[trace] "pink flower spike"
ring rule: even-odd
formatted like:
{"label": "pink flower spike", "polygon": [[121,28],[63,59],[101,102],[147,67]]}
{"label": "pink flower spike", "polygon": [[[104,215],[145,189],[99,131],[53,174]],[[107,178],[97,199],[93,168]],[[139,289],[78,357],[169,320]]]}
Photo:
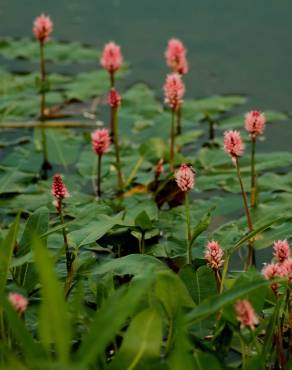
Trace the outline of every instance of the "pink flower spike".
{"label": "pink flower spike", "polygon": [[224,149],[226,153],[230,155],[233,159],[240,157],[243,154],[244,150],[244,144],[242,140],[239,132],[237,131],[229,130],[231,131],[225,131],[224,136]]}
{"label": "pink flower spike", "polygon": [[187,50],[186,49],[184,45],[180,40],[174,38],[169,40],[167,48],[165,54],[166,61],[168,66],[173,70],[171,71],[181,74],[186,74],[188,71],[188,63],[186,57]]}
{"label": "pink flower spike", "polygon": [[282,264],[282,265],[286,272],[287,276],[289,280],[289,284],[292,284],[292,259],[290,258],[286,259]]}
{"label": "pink flower spike", "polygon": [[70,195],[66,187],[63,182],[62,178],[60,174],[56,174],[55,173],[51,191],[52,194],[56,199],[61,200],[70,196]]}
{"label": "pink flower spike", "polygon": [[255,139],[257,136],[263,134],[265,128],[266,120],[265,115],[259,111],[249,111],[245,116],[245,127],[246,129],[249,133],[251,138]]}
{"label": "pink flower spike", "polygon": [[166,79],[164,86],[165,100],[165,102],[169,104],[169,105],[172,109],[176,109],[181,105],[183,101],[182,99],[184,95],[185,91],[185,86],[182,80],[180,75],[177,73],[172,73],[167,76]]}
{"label": "pink flower spike", "polygon": [[182,164],[179,169],[175,172],[175,176],[176,182],[181,191],[185,192],[190,190],[193,189],[195,181],[195,177],[194,173],[186,164]]}
{"label": "pink flower spike", "polygon": [[109,131],[106,129],[96,129],[91,135],[91,141],[93,150],[97,155],[101,155],[105,154],[108,150],[110,145],[111,140],[110,138]]}
{"label": "pink flower spike", "polygon": [[287,240],[279,240],[274,242],[274,248],[273,246],[274,251],[274,255],[279,262],[282,263],[287,259],[290,257],[290,248],[288,243]]}
{"label": "pink flower spike", "polygon": [[48,40],[50,34],[52,33],[53,29],[53,23],[50,17],[45,15],[44,13],[36,18],[33,24],[33,32],[37,40],[41,41],[39,42],[44,42]]}
{"label": "pink flower spike", "polygon": [[239,300],[235,305],[235,309],[237,320],[241,323],[241,327],[248,327],[252,330],[254,330],[256,325],[258,324],[258,319],[256,315],[252,306],[248,300]]}
{"label": "pink flower spike", "polygon": [[28,304],[28,300],[22,295],[18,293],[9,293],[8,299],[14,308],[19,314],[23,314],[26,310]]}
{"label": "pink flower spike", "polygon": [[111,88],[111,89],[108,95],[107,101],[109,105],[113,108],[118,108],[121,104],[121,97],[118,92],[115,88]]}
{"label": "pink flower spike", "polygon": [[208,264],[213,270],[217,270],[223,265],[224,261],[223,259],[224,253],[218,242],[214,241],[209,241],[206,247],[205,254],[205,259],[207,260]]}
{"label": "pink flower spike", "polygon": [[123,57],[121,51],[120,46],[113,42],[108,42],[104,47],[100,61],[102,67],[108,71],[110,73],[114,73],[118,70],[119,70],[123,62]]}

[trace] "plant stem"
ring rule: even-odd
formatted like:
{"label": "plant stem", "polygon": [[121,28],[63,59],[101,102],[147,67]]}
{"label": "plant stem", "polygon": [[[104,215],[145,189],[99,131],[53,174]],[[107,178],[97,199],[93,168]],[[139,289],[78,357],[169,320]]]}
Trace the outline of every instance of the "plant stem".
{"label": "plant stem", "polygon": [[[235,163],[238,177],[239,181],[245,210],[247,221],[249,232],[253,232],[253,227],[251,217],[249,210],[246,193],[245,193],[242,179],[240,171],[239,160],[238,162],[238,157],[235,158]],[[246,266],[247,268],[251,266],[251,265],[255,266],[255,256],[254,249],[252,244],[253,243],[249,241],[248,247],[249,251],[248,252],[248,256]]]}
{"label": "plant stem", "polygon": [[246,367],[246,346],[242,338],[241,337],[240,335],[239,337],[241,346],[242,358],[242,369],[244,370]]}
{"label": "plant stem", "polygon": [[229,264],[229,260],[230,258],[228,254],[225,258],[224,256],[225,260],[224,261],[223,272],[221,280],[220,291],[220,295],[223,291],[224,287],[224,283],[227,275]]}
{"label": "plant stem", "polygon": [[101,167],[102,155],[98,155],[97,167],[97,171],[96,186],[96,194],[99,199],[101,196]]}
{"label": "plant stem", "polygon": [[220,294],[221,286],[222,282],[222,278],[221,275],[220,270],[216,269],[212,270],[214,271],[216,283],[218,293]]}
{"label": "plant stem", "polygon": [[209,141],[214,141],[215,137],[214,121],[212,119],[209,115],[207,115],[207,119],[209,124]]}
{"label": "plant stem", "polygon": [[145,231],[142,230],[141,233],[140,249],[140,253],[143,254],[145,253]]}
{"label": "plant stem", "polygon": [[192,264],[192,253],[191,242],[192,236],[191,231],[190,214],[189,205],[188,192],[185,192],[185,207],[186,217],[187,235],[187,264]]}
{"label": "plant stem", "polygon": [[253,208],[257,206],[257,189],[256,178],[255,161],[256,143],[256,139],[254,138],[252,138],[251,145],[251,207]]}
{"label": "plant stem", "polygon": [[170,140],[170,148],[169,163],[170,171],[173,172],[174,170],[174,153],[175,135],[175,126],[176,110],[174,109],[172,109],[171,123]]}
{"label": "plant stem", "polygon": [[117,177],[118,183],[118,187],[121,192],[124,188],[124,184],[122,172],[121,168],[120,151],[118,139],[118,131],[117,108],[113,108],[113,140],[115,149],[116,163]]}
{"label": "plant stem", "polygon": [[182,106],[180,106],[177,108],[176,123],[176,135],[180,135],[182,131],[181,121],[182,111]]}
{"label": "plant stem", "polygon": [[[65,227],[62,230],[64,243],[66,256],[66,263],[67,275],[65,285],[65,295],[66,297],[72,285],[73,271],[73,257],[71,252],[70,251],[68,243],[67,235]],[[64,219],[62,206],[62,202],[60,199],[59,213],[61,224],[64,225]]]}
{"label": "plant stem", "polygon": [[290,299],[291,295],[291,292],[289,287],[287,290],[287,294],[286,298],[288,314],[288,352],[288,361],[291,353],[292,355],[292,308]]}
{"label": "plant stem", "polygon": [[[40,69],[41,81],[40,104],[40,119],[41,123],[45,123],[45,117],[46,95],[45,89],[46,75],[45,63],[44,52],[44,42],[40,40],[39,46],[40,44]],[[47,180],[48,176],[47,171],[52,168],[51,167],[51,166],[48,159],[48,153],[47,144],[46,133],[44,127],[42,127],[41,130],[42,141],[43,157],[43,162],[42,167],[43,173],[42,177]]]}
{"label": "plant stem", "polygon": [[115,86],[115,76],[114,72],[110,72],[110,88],[114,88]]}

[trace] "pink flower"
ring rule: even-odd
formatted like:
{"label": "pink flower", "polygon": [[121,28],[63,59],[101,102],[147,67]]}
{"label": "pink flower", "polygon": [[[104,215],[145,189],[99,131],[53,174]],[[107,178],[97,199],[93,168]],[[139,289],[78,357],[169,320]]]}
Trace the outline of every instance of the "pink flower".
{"label": "pink flower", "polygon": [[52,195],[57,199],[63,199],[69,197],[70,195],[66,187],[63,182],[62,178],[60,174],[56,174],[55,173],[54,178],[51,191]]}
{"label": "pink flower", "polygon": [[108,95],[107,101],[109,105],[113,108],[118,108],[121,104],[121,97],[118,92],[115,88],[111,88],[111,89]]}
{"label": "pink flower", "polygon": [[179,169],[175,172],[175,176],[176,182],[181,191],[185,192],[190,190],[193,189],[195,180],[194,176],[194,172],[185,164],[182,164]]}
{"label": "pink flower", "polygon": [[97,155],[102,155],[108,151],[110,144],[110,138],[109,131],[106,129],[96,129],[91,135],[91,139],[92,147],[94,151]]}
{"label": "pink flower", "polygon": [[182,99],[185,92],[185,87],[180,75],[177,73],[172,73],[167,76],[164,86],[165,100],[165,102],[169,104],[169,105],[172,109],[176,109],[181,105],[183,100]]}
{"label": "pink flower", "polygon": [[163,159],[160,159],[157,164],[155,168],[155,179],[158,179],[164,171],[163,163],[164,163]]}
{"label": "pink flower", "polygon": [[258,324],[258,319],[256,315],[252,306],[248,300],[239,300],[235,305],[235,309],[237,320],[241,322],[241,327],[248,327],[252,330],[254,330],[256,325]]}
{"label": "pink flower", "polygon": [[22,295],[18,293],[9,293],[8,299],[12,305],[19,314],[23,314],[26,310],[28,304],[28,300]]}
{"label": "pink flower", "polygon": [[167,48],[165,54],[166,61],[168,66],[174,71],[172,72],[176,72],[180,74],[186,74],[188,71],[188,63],[186,57],[187,50],[181,41],[173,38],[169,40]]}
{"label": "pink flower", "polygon": [[223,265],[224,261],[223,259],[224,253],[218,242],[214,241],[209,241],[206,247],[205,254],[205,259],[207,260],[208,264],[212,269],[217,270]]}
{"label": "pink flower", "polygon": [[249,111],[245,116],[245,126],[246,130],[250,133],[250,137],[254,139],[258,136],[258,135],[263,134],[265,128],[266,120],[265,115],[259,111]]}
{"label": "pink flower", "polygon": [[[288,272],[286,267],[285,264],[277,263],[271,263],[266,265],[265,265],[262,271],[263,276],[268,280],[272,280],[273,278],[280,277],[286,277]],[[278,285],[278,283],[274,283],[270,286],[276,295],[278,294],[279,283]]]}
{"label": "pink flower", "polygon": [[50,18],[50,17],[43,14],[36,18],[33,24],[33,32],[37,40],[41,41],[39,42],[44,42],[48,40],[50,34],[52,33],[53,29],[53,23]]}
{"label": "pink flower", "polygon": [[108,71],[109,73],[113,73],[120,69],[121,66],[123,62],[123,57],[121,51],[120,46],[113,42],[108,42],[104,47],[100,61],[102,67]]}
{"label": "pink flower", "polygon": [[283,262],[290,257],[290,248],[288,243],[287,240],[279,240],[274,242],[274,248],[273,246],[274,251],[274,255],[279,262],[281,263]]}
{"label": "pink flower", "polygon": [[224,149],[226,153],[230,155],[233,159],[240,157],[243,153],[244,151],[244,145],[239,132],[230,130],[231,131],[226,131],[224,134]]}
{"label": "pink flower", "polygon": [[286,258],[282,264],[283,268],[284,268],[287,274],[288,280],[289,278],[289,283],[292,284],[292,258],[287,258],[287,260]]}

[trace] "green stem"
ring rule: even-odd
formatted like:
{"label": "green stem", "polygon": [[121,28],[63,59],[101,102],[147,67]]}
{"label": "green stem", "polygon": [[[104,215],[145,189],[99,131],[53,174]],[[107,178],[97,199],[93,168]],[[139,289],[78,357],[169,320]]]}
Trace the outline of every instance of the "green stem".
{"label": "green stem", "polygon": [[102,155],[98,155],[97,167],[97,171],[96,188],[96,194],[99,199],[101,196],[101,167]]}
{"label": "green stem", "polygon": [[[241,175],[240,170],[239,162],[237,157],[236,156],[235,162],[237,173],[237,175],[239,180],[244,207],[247,220],[247,221],[249,232],[253,232],[253,226],[250,213],[249,210],[246,193],[245,192]],[[254,249],[252,244],[253,243],[249,241],[248,248],[248,256],[246,264],[246,268],[250,267],[251,265],[255,266],[255,256]]]}
{"label": "green stem", "polygon": [[221,270],[216,269],[212,270],[214,271],[216,283],[218,293],[220,294],[221,287],[222,281],[222,277],[220,271]]}
{"label": "green stem", "polygon": [[115,86],[115,73],[114,72],[110,72],[110,88],[114,88]]}
{"label": "green stem", "polygon": [[[66,297],[72,285],[73,273],[73,256],[71,252],[70,251],[68,242],[67,235],[65,227],[63,227],[62,230],[64,243],[66,256],[66,263],[67,275],[65,285],[65,295]],[[60,200],[59,214],[60,218],[61,224],[64,225],[64,218],[62,206],[62,201]]]}
{"label": "green stem", "polygon": [[175,109],[172,109],[171,125],[170,138],[170,148],[169,163],[170,171],[173,172],[174,170],[174,154],[175,136],[175,123],[176,113]]}
{"label": "green stem", "polygon": [[179,106],[177,109],[176,130],[176,135],[180,135],[182,131],[181,121],[182,113],[182,106]]}
{"label": "green stem", "polygon": [[252,208],[256,207],[257,203],[257,188],[256,179],[255,160],[256,143],[256,139],[254,138],[252,138],[251,145],[251,206]]}
{"label": "green stem", "polygon": [[220,295],[223,292],[225,280],[227,275],[229,264],[230,256],[228,255],[226,255],[224,262],[223,271],[221,280],[220,291]]}
{"label": "green stem", "polygon": [[145,231],[141,231],[141,236],[140,249],[140,253],[143,254],[145,253]]}
{"label": "green stem", "polygon": [[242,369],[244,370],[246,367],[246,346],[242,338],[241,337],[240,335],[239,337],[241,346],[242,358]]}
{"label": "green stem", "polygon": [[124,184],[122,172],[121,168],[120,151],[118,139],[118,123],[117,112],[117,108],[113,108],[113,139],[115,150],[116,162],[117,178],[119,191],[120,190],[122,191],[124,188]]}
{"label": "green stem", "polygon": [[[45,56],[44,58],[44,42],[42,41],[39,43],[40,47],[40,69],[41,81],[40,104],[40,120],[42,124],[45,122],[45,116],[46,98],[46,94],[44,86],[46,81]],[[48,176],[47,172],[51,167],[51,166],[48,159],[48,155],[47,142],[46,133],[44,127],[42,127],[41,130],[42,143],[43,155],[43,165],[42,163],[43,177],[46,180]]]}
{"label": "green stem", "polygon": [[185,192],[185,207],[186,217],[187,235],[187,264],[192,264],[192,253],[191,242],[192,238],[191,229],[190,214],[189,205],[188,192]]}

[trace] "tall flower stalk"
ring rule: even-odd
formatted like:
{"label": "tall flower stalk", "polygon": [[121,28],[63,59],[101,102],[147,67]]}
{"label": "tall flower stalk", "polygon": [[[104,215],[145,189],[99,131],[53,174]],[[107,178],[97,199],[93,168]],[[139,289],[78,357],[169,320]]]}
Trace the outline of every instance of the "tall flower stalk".
{"label": "tall flower stalk", "polygon": [[182,80],[180,75],[178,73],[174,73],[167,76],[164,86],[165,101],[171,109],[171,121],[170,140],[169,163],[169,167],[171,172],[175,171],[174,170],[175,143],[176,128],[176,124],[178,117],[178,111],[181,106],[183,101],[182,99],[184,95],[185,91],[185,86]]}
{"label": "tall flower stalk", "polygon": [[[64,225],[63,202],[64,199],[70,196],[69,192],[63,182],[61,175],[55,173],[51,191],[51,192],[55,199],[54,204],[59,215],[61,225]],[[67,275],[65,285],[65,297],[68,294],[72,285],[73,273],[74,273],[73,264],[75,258],[73,253],[70,250],[66,230],[64,226],[62,229],[66,258],[66,263]]]}
{"label": "tall flower stalk", "polygon": [[[187,50],[184,45],[182,41],[178,39],[173,38],[168,41],[167,48],[165,52],[165,57],[167,65],[169,66],[173,73],[177,73],[182,76],[188,72],[188,63],[186,55],[187,54]],[[181,124],[182,108],[180,105],[177,109],[177,115],[175,132],[177,135],[181,134],[182,129]]]}
{"label": "tall flower stalk", "polygon": [[122,165],[120,155],[120,149],[118,131],[118,110],[121,103],[121,97],[115,88],[112,88],[108,96],[108,103],[111,107],[113,118],[112,134],[114,147],[115,151],[116,163],[117,179],[118,187],[120,191],[123,191],[124,187],[124,179],[122,171]]}
{"label": "tall flower stalk", "polygon": [[92,147],[93,150],[96,154],[98,159],[97,160],[97,168],[96,189],[96,194],[97,198],[101,198],[101,168],[102,156],[108,151],[110,144],[110,138],[109,131],[106,129],[99,129],[94,131],[91,135],[91,139]]}
{"label": "tall flower stalk", "polygon": [[[248,226],[249,232],[253,232],[253,226],[248,204],[247,199],[246,192],[245,192],[241,174],[240,170],[239,159],[242,155],[244,151],[244,145],[239,132],[233,130],[224,132],[224,148],[225,152],[231,156],[232,160],[235,165],[240,186],[243,202],[245,212]],[[255,254],[252,242],[249,240],[248,249],[248,255],[246,265],[248,267],[255,264]]]}
{"label": "tall flower stalk", "polygon": [[188,192],[193,189],[195,181],[194,173],[186,164],[182,164],[179,169],[175,172],[175,176],[176,182],[181,191],[184,192],[185,198],[185,207],[186,223],[186,227],[187,253],[187,259],[186,257],[187,264],[192,264],[192,236],[191,227],[190,214],[189,203]]}
{"label": "tall flower stalk", "polygon": [[[35,19],[33,26],[33,31],[35,38],[39,41],[40,53],[40,120],[43,124],[46,119],[45,111],[46,107],[46,94],[48,86],[45,63],[45,57],[44,52],[45,44],[53,30],[53,23],[49,17],[43,14]],[[49,161],[48,156],[47,142],[46,133],[43,126],[41,129],[42,140],[43,158],[42,170],[43,172],[42,177],[46,180],[48,176],[48,172],[52,167]]]}
{"label": "tall flower stalk", "polygon": [[256,146],[256,140],[258,136],[263,134],[265,128],[266,120],[264,114],[259,111],[251,111],[246,114],[245,119],[245,127],[249,134],[251,141],[251,202],[251,206],[252,208],[256,207],[257,203],[258,195],[257,187],[255,162]]}
{"label": "tall flower stalk", "polygon": [[[113,42],[108,42],[104,47],[100,61],[101,66],[108,72],[110,80],[110,89],[115,89],[115,77],[116,73],[121,67],[123,63],[123,58],[120,46]],[[110,129],[111,131],[110,133],[113,138],[114,127],[115,113],[114,107],[111,107]]]}

